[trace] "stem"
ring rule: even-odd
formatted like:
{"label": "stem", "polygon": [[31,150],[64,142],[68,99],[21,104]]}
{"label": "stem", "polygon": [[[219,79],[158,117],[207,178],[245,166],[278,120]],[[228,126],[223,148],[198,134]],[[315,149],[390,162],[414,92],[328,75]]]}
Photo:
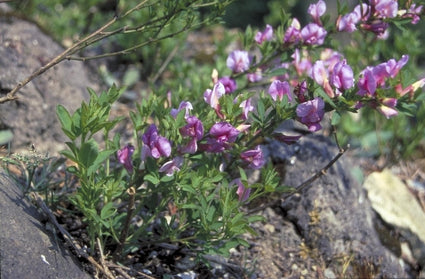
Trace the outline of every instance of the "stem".
{"label": "stem", "polygon": [[130,224],[130,223],[134,209],[135,197],[136,191],[134,187],[130,187],[127,191],[128,194],[130,198],[129,203],[127,209],[127,214],[123,230],[122,230],[119,242],[115,252],[115,258],[117,259],[121,257],[122,250],[127,237]]}

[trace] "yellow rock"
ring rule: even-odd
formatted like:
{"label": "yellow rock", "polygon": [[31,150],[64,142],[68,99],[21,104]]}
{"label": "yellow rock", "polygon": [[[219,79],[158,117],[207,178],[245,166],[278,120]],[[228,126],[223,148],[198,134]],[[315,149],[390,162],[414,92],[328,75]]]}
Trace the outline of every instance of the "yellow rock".
{"label": "yellow rock", "polygon": [[371,202],[374,209],[381,217],[386,222],[400,228],[408,229],[413,233],[425,244],[425,214],[417,200],[402,181],[388,170],[385,170],[381,172],[375,172],[369,175],[366,179],[363,186],[367,190],[369,199]]}

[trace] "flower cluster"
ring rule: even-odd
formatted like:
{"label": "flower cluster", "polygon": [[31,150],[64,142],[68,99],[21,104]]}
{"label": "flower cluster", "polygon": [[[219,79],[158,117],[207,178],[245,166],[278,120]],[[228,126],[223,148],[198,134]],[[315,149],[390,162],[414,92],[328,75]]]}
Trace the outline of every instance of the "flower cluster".
{"label": "flower cluster", "polygon": [[[324,26],[322,17],[326,12],[326,3],[321,0],[307,8],[312,21],[302,26],[297,18],[290,19],[290,23],[280,36],[276,35],[272,26],[267,24],[263,31],[258,31],[252,41],[259,45],[271,41],[292,52],[290,59],[276,63],[271,67],[284,69],[284,74],[265,79],[263,72],[265,65],[261,63],[261,57],[255,59],[248,51],[237,49],[230,52],[226,60],[226,64],[231,73],[219,77],[219,73],[214,69],[211,89],[206,89],[203,95],[203,100],[215,113],[218,119],[208,127],[204,134],[205,121],[190,113],[195,109],[189,101],[182,101],[177,109],[171,109],[171,114],[175,119],[180,111],[184,110],[185,125],[178,128],[181,139],[174,150],[171,141],[160,135],[155,124],[150,125],[142,136],[143,146],[141,152],[142,161],[149,157],[156,159],[173,155],[173,159],[163,164],[159,171],[171,176],[183,166],[188,154],[227,154],[223,158],[230,160],[239,160],[242,166],[251,169],[261,169],[266,162],[260,145],[247,146],[245,150],[239,146],[239,157],[232,153],[239,140],[248,135],[256,137],[264,132],[260,129],[251,131],[254,121],[251,115],[258,110],[252,96],[243,93],[238,84],[244,74],[248,83],[269,83],[266,97],[270,98],[272,106],[268,109],[267,113],[284,107],[293,112],[289,117],[297,120],[305,125],[311,133],[322,129],[321,122],[327,109],[325,98],[337,103],[340,99],[351,106],[351,110],[358,110],[364,106],[372,107],[388,118],[397,115],[397,98],[413,92],[425,84],[425,78],[403,89],[400,84],[395,86],[397,96],[387,96],[388,83],[394,81],[409,59],[409,55],[403,55],[400,60],[391,59],[375,66],[369,66],[355,74],[349,60],[340,53],[329,48],[321,48],[319,55],[311,55],[315,48],[324,44],[328,33]],[[385,39],[388,33],[388,19],[397,18],[411,18],[411,23],[416,24],[422,11],[422,6],[411,5],[406,10],[400,10],[396,0],[371,0],[355,7],[352,12],[339,16],[335,23],[335,31],[351,33],[360,29],[373,32],[379,39]],[[135,149],[129,145],[122,148],[118,154],[119,160],[130,173],[132,170],[131,156]],[[227,110],[222,108],[224,100],[233,94],[237,95],[233,99],[233,104],[240,108],[238,117],[227,115]],[[241,202],[247,201],[251,190],[237,178],[230,185],[237,185],[237,194]],[[290,136],[275,133],[273,137],[289,144],[298,140],[301,136]],[[282,42],[276,42],[277,38],[281,38]]]}

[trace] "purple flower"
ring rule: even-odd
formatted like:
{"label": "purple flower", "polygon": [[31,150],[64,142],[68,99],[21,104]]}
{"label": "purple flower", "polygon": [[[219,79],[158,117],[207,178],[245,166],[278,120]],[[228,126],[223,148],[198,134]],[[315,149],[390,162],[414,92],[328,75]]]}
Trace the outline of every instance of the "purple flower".
{"label": "purple flower", "polygon": [[148,157],[152,157],[156,159],[163,157],[169,157],[171,154],[171,144],[168,139],[159,135],[157,128],[155,124],[151,124],[145,133],[142,137],[142,140],[144,144],[142,148],[141,155],[143,161]]}
{"label": "purple flower", "polygon": [[228,94],[233,92],[237,89],[237,85],[235,80],[227,76],[224,76],[217,81],[221,83],[222,83],[225,89],[225,93]]}
{"label": "purple flower", "polygon": [[188,143],[180,150],[182,151],[180,152],[194,154],[197,150],[197,141],[201,140],[203,136],[204,132],[203,124],[202,123],[198,118],[194,116],[189,116],[186,120],[188,124],[183,127],[179,130],[181,135],[184,137],[189,137],[190,139]]}
{"label": "purple flower", "polygon": [[394,60],[396,59],[391,59],[385,64],[385,68],[389,76],[389,77],[394,78],[399,72],[402,67],[408,62],[409,58],[409,56],[407,55],[403,55],[401,59],[398,61]]}
{"label": "purple flower", "polygon": [[175,157],[174,159],[163,164],[159,170],[159,172],[165,172],[167,176],[172,176],[176,171],[180,171],[180,167],[182,166],[184,161],[183,157]]}
{"label": "purple flower", "polygon": [[291,56],[294,60],[293,59],[293,64],[296,70],[298,75],[302,76],[305,73],[307,73],[311,71],[312,65],[310,59],[308,58],[308,54],[304,50],[301,54],[299,50],[300,49],[295,49],[295,50],[292,56]]}
{"label": "purple flower", "polygon": [[273,137],[274,138],[289,145],[294,143],[299,140],[302,136],[300,135],[288,135],[281,133],[277,134],[274,134]]}
{"label": "purple flower", "polygon": [[375,95],[375,92],[377,87],[377,83],[373,74],[372,69],[368,67],[364,70],[362,72],[357,84],[359,90],[357,93],[358,95],[363,96],[367,95],[371,96]]}
{"label": "purple flower", "polygon": [[276,80],[274,80],[270,86],[268,90],[268,92],[271,96],[275,102],[278,97],[280,101],[281,100],[282,100],[284,95],[286,95],[287,96],[289,101],[292,101],[292,97],[290,94],[290,87],[288,82],[286,81],[280,82],[282,81]]}
{"label": "purple flower", "polygon": [[408,18],[412,18],[411,22],[412,24],[416,24],[419,22],[421,13],[422,13],[423,6],[421,5],[417,7],[415,3],[412,3],[406,14],[403,15],[403,18],[407,17]]}
{"label": "purple flower", "polygon": [[310,45],[322,45],[327,34],[327,31],[322,27],[315,23],[310,23],[304,27],[301,31],[301,36],[303,39],[305,44]]}
{"label": "purple flower", "polygon": [[369,19],[371,12],[371,6],[368,5],[364,3],[360,4],[355,7],[353,12],[357,14],[359,18],[359,20],[363,21],[367,21]]}
{"label": "purple flower", "polygon": [[238,73],[243,72],[249,69],[250,63],[250,59],[247,51],[235,50],[230,53],[226,61],[226,63],[227,67],[231,69],[234,73]]}
{"label": "purple flower", "polygon": [[224,85],[220,82],[218,82],[214,85],[213,90],[209,89],[207,89],[204,93],[204,99],[210,106],[216,110],[219,110],[219,98],[225,94],[226,93]]}
{"label": "purple flower", "polygon": [[294,18],[291,24],[286,31],[284,37],[284,43],[298,43],[301,39],[301,33],[300,35],[301,26],[299,22],[296,18]]}
{"label": "purple flower", "polygon": [[387,34],[387,30],[389,26],[389,23],[379,20],[378,20],[368,24],[362,24],[362,28],[366,30],[370,31],[374,33],[379,37],[377,38],[385,39],[385,37]]}
{"label": "purple flower", "polygon": [[209,152],[216,153],[221,152],[229,148],[229,144],[235,141],[240,132],[229,123],[227,122],[220,122],[213,125],[210,130],[209,135],[210,136],[207,140],[207,143],[203,146],[205,150]]}
{"label": "purple flower", "polygon": [[251,104],[251,98],[248,98],[248,99],[241,102],[240,107],[241,107],[243,111],[242,118],[243,120],[247,120],[248,118],[248,113],[254,110],[254,108]]}
{"label": "purple flower", "polygon": [[251,190],[250,188],[246,188],[243,184],[240,178],[236,179],[231,182],[230,182],[229,186],[237,185],[238,187],[236,193],[238,196],[239,203],[240,202],[245,202],[249,197]]}
{"label": "purple flower", "polygon": [[313,132],[317,131],[321,129],[320,121],[321,121],[324,115],[324,100],[319,97],[317,97],[312,100],[299,104],[296,109],[296,113],[301,123],[307,125],[309,130]]}
{"label": "purple flower", "polygon": [[178,113],[183,109],[185,109],[185,117],[186,119],[189,115],[189,113],[193,108],[193,107],[191,103],[187,101],[182,101],[180,104],[178,109],[171,109],[171,110],[170,114],[174,117],[172,118],[176,118]]}
{"label": "purple flower", "polygon": [[261,68],[257,68],[255,72],[253,73],[247,73],[247,78],[249,82],[259,82],[262,78],[262,72]]}
{"label": "purple flower", "polygon": [[259,169],[264,166],[265,162],[265,160],[261,149],[259,145],[256,148],[252,150],[248,150],[241,153],[240,156],[244,161],[248,163],[248,167],[254,169]]}
{"label": "purple flower", "polygon": [[371,5],[374,6],[375,10],[379,15],[380,17],[385,18],[393,18],[397,16],[398,8],[398,4],[396,0],[371,0]]}
{"label": "purple flower", "polygon": [[326,4],[324,1],[320,0],[315,4],[310,4],[309,9],[308,7],[308,12],[312,17],[315,23],[320,24],[321,24],[320,18],[326,11]]}
{"label": "purple flower", "polygon": [[312,71],[312,77],[318,84],[322,86],[327,95],[331,97],[331,98],[335,97],[335,93],[331,87],[330,85],[329,78],[329,74],[328,70],[325,66],[323,61],[321,60],[317,60],[313,66]]}
{"label": "purple flower", "polygon": [[351,33],[352,32],[356,30],[357,30],[356,25],[359,22],[360,18],[358,14],[354,12],[352,12],[340,17],[337,21],[337,30],[339,31],[343,31]]}
{"label": "purple flower", "polygon": [[344,91],[348,89],[353,87],[354,83],[353,72],[350,66],[348,65],[347,64],[345,59],[340,62],[339,62],[334,66],[333,71],[331,77],[331,85],[338,89],[339,90]]}
{"label": "purple flower", "polygon": [[132,160],[132,154],[134,153],[135,149],[131,144],[127,144],[126,146],[117,151],[117,155],[119,163],[123,164],[125,169],[130,173],[132,173],[133,169]]}
{"label": "purple flower", "polygon": [[265,41],[269,41],[272,39],[273,35],[273,27],[268,24],[267,23],[265,30],[262,32],[258,31],[255,37],[255,41],[259,44],[261,44]]}

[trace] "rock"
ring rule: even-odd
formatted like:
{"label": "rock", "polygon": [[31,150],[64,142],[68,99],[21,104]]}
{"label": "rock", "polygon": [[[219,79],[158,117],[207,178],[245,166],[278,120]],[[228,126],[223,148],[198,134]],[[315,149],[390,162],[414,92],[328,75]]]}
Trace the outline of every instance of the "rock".
{"label": "rock", "polygon": [[[93,88],[96,92],[101,87],[96,82],[96,75],[89,72],[82,62],[72,61],[63,61],[29,83],[18,92],[18,100],[0,104],[0,130],[9,130],[13,132],[12,149],[15,151],[27,148],[33,143],[38,151],[54,153],[64,148],[65,137],[62,132],[56,114],[56,105],[61,104],[73,112],[83,101],[88,99],[87,87]],[[13,87],[43,65],[62,52],[64,49],[52,39],[42,32],[35,24],[11,17],[0,17],[0,30],[1,34],[0,41],[0,95],[8,93]]]}
{"label": "rock", "polygon": [[43,278],[60,279],[75,279],[79,278],[84,279],[92,278],[83,271],[74,257],[62,244],[61,240],[45,229],[44,225],[40,221],[40,215],[35,207],[26,200],[22,195],[17,185],[0,169],[0,278],[7,279],[12,279],[16,278],[25,279]]}
{"label": "rock", "polygon": [[[360,184],[352,178],[350,172],[355,164],[345,153],[328,171],[300,194],[295,194],[281,201],[280,205],[273,207],[276,217],[264,210],[261,215],[266,216],[268,222],[276,228],[274,232],[267,230],[266,224],[255,224],[255,229],[259,232],[259,236],[250,236],[247,240],[255,246],[249,248],[256,265],[252,270],[259,278],[354,278],[363,277],[367,274],[374,278],[412,278],[411,274],[405,270],[409,267],[396,255],[382,244],[375,228],[376,216]],[[272,141],[266,148],[268,155],[285,176],[283,184],[291,186],[298,186],[323,168],[338,154],[338,150],[328,137],[317,135],[306,135],[293,145]],[[241,259],[249,256],[242,250]]]}
{"label": "rock", "polygon": [[425,228],[423,224],[425,224],[425,213],[414,195],[409,191],[407,186],[396,176],[387,169],[381,172],[375,172],[369,175],[365,181],[363,186],[368,191],[368,197],[371,202],[374,209],[387,224],[397,227],[403,237],[409,242],[414,258],[423,266],[425,266]]}

